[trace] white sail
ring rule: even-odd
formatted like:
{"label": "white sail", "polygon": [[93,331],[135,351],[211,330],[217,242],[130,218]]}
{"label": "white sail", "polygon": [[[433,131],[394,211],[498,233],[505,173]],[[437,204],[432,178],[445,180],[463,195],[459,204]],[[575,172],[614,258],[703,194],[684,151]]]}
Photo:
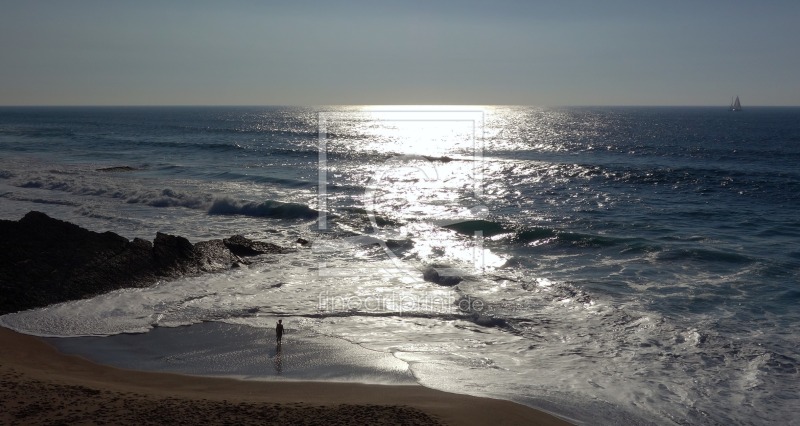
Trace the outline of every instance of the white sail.
{"label": "white sail", "polygon": [[742,109],[739,98],[737,95],[734,102],[733,99],[730,108],[731,111],[741,111]]}

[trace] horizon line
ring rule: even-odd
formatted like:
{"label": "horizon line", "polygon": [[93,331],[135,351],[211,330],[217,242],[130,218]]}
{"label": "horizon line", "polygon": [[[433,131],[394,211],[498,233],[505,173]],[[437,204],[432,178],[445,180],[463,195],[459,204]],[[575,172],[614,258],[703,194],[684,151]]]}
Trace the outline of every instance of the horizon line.
{"label": "horizon line", "polygon": [[[450,107],[454,108],[477,107],[520,107],[553,108],[630,107],[653,108],[722,108],[727,109],[731,105],[713,104],[694,105],[690,104],[685,105],[675,104],[567,104],[542,105],[528,104],[408,104],[372,104],[368,103],[358,104],[350,104],[343,104],[0,104],[0,108],[44,108],[53,107],[76,108],[134,108],[139,107],[146,108],[169,107],[175,108],[204,107],[303,107],[362,107],[366,106],[379,107],[418,107],[422,108],[429,107]],[[755,108],[798,108],[800,104],[794,105],[751,104],[742,109]]]}

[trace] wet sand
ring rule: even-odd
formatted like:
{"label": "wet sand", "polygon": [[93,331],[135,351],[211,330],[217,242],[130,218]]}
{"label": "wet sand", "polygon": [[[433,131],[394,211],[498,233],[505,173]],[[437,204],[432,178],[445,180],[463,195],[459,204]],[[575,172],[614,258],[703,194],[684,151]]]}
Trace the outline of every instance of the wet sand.
{"label": "wet sand", "polygon": [[415,385],[368,385],[364,384],[303,381],[251,381],[126,370],[92,363],[80,357],[62,354],[40,339],[0,328],[0,424],[259,424],[347,425],[352,424],[397,425],[562,425],[569,424],[553,416],[513,402],[446,393]]}

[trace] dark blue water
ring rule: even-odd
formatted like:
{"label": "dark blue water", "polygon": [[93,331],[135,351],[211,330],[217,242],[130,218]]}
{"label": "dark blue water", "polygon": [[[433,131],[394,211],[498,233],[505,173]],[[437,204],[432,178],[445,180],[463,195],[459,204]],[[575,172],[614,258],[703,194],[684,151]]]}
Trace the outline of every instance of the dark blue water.
{"label": "dark blue water", "polygon": [[[95,230],[112,230],[128,237],[149,237],[157,231],[175,232],[195,240],[241,233],[265,239],[302,237],[352,245],[286,261],[284,280],[298,279],[296,292],[249,303],[275,315],[293,315],[330,334],[419,363],[415,373],[423,384],[526,401],[584,401],[585,410],[569,411],[573,417],[590,419],[597,396],[619,413],[630,412],[656,423],[785,423],[795,421],[792,407],[798,403],[798,340],[800,285],[800,108],[751,108],[734,113],[722,108],[558,108],[504,107],[436,109],[414,115],[409,107],[394,115],[355,107],[329,108],[248,107],[138,108],[0,108],[0,218],[17,219],[28,210],[39,210]],[[364,297],[387,290],[482,299],[480,317],[416,311],[417,321],[430,321],[428,334],[399,344],[396,337],[415,325],[365,308],[322,314],[308,307],[321,291]],[[102,300],[81,308],[107,319],[105,323],[64,319],[68,312],[41,312],[3,322],[23,331],[49,335],[106,334],[147,329],[148,322],[136,323],[172,301],[148,295],[146,302]],[[251,306],[220,283],[210,283],[202,295],[178,287],[165,293],[194,300],[213,294],[214,302],[182,312],[175,325],[234,316]],[[410,279],[383,273],[326,282],[311,259],[344,269],[376,264],[410,270]],[[424,365],[462,365],[424,346],[425,339],[456,345],[446,353],[473,360],[461,367],[479,370],[469,379],[446,367],[436,371],[468,386],[437,383]],[[423,281],[417,271],[430,265],[467,271],[457,287],[442,287]],[[108,315],[115,303],[128,303],[129,315]],[[493,340],[480,347],[459,343],[481,338],[487,332]],[[493,383],[494,368],[510,375]],[[456,118],[442,115],[442,111],[457,111]]]}

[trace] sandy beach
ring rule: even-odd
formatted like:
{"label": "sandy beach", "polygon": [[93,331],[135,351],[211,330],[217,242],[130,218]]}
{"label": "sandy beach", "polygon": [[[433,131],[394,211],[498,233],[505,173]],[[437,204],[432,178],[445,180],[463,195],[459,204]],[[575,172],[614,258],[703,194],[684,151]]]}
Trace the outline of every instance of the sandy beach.
{"label": "sandy beach", "polygon": [[0,424],[192,424],[269,424],[338,425],[361,424],[410,425],[568,425],[561,419],[513,402],[446,393],[415,385],[392,386],[345,383],[284,381],[280,382],[247,381],[124,370],[95,364],[79,357],[62,354],[40,339],[0,328]]}

